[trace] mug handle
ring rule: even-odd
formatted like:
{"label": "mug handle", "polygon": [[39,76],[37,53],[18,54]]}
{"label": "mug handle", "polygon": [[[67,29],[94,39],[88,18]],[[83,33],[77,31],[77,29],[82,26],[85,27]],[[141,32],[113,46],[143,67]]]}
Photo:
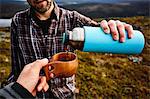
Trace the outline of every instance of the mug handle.
{"label": "mug handle", "polygon": [[52,72],[49,70],[49,66],[55,64],[57,62],[51,62],[49,63],[43,68],[46,76],[46,80],[49,81],[51,78],[49,74]]}

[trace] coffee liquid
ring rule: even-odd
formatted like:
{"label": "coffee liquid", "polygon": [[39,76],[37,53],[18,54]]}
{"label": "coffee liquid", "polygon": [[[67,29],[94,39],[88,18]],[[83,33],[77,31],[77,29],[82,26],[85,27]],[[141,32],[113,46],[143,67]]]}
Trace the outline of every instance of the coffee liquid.
{"label": "coffee liquid", "polygon": [[61,58],[57,61],[64,61],[62,62],[72,61],[72,59],[65,57]]}
{"label": "coffee liquid", "polygon": [[68,45],[66,45],[65,44],[64,49],[66,53],[67,54],[65,54],[61,57],[57,60],[59,61],[65,61],[63,62],[72,61],[73,60],[70,54],[69,53],[68,49]]}

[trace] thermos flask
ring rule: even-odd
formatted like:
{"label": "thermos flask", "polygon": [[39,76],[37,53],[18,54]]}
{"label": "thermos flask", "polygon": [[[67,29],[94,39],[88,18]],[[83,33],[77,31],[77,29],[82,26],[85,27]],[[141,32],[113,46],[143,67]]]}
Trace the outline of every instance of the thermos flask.
{"label": "thermos flask", "polygon": [[63,44],[69,45],[75,49],[77,49],[86,52],[95,52],[106,53],[123,54],[139,54],[141,53],[143,49],[145,44],[145,40],[143,34],[139,31],[134,29],[133,38],[129,39],[127,35],[127,31],[125,31],[125,37],[126,41],[123,43],[122,43],[118,41],[114,41],[111,35],[112,34],[108,34],[104,33],[104,32],[101,27],[97,27],[85,26],[83,28],[79,27],[75,28],[71,31],[67,31],[69,32],[63,34]]}

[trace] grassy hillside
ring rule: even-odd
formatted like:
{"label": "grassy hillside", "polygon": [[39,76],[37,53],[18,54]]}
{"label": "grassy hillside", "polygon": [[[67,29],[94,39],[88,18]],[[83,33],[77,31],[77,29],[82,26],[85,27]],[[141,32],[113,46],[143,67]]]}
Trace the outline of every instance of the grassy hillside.
{"label": "grassy hillside", "polygon": [[5,81],[5,80],[9,74],[10,72],[10,31],[9,33],[10,29],[8,28],[0,28],[0,85],[1,83],[1,82]]}
{"label": "grassy hillside", "polygon": [[[77,75],[77,85],[80,90],[80,92],[78,96],[79,99],[92,99],[107,98],[114,97],[120,99],[120,98],[124,98],[128,99],[130,97],[135,97],[139,99],[146,99],[150,98],[150,47],[150,18],[146,17],[130,17],[128,18],[111,18],[114,19],[118,19],[126,22],[131,24],[135,26],[135,28],[143,32],[145,36],[146,39],[146,43],[145,48],[142,54],[138,55],[131,55],[133,56],[127,55],[121,55],[94,53],[77,52],[78,54],[79,61],[80,63]],[[133,57],[133,59],[130,58]]]}
{"label": "grassy hillside", "polygon": [[[118,19],[134,25],[136,28],[144,33],[146,39],[146,43],[145,48],[142,54],[138,55],[121,55],[109,54],[95,53],[91,53],[76,51],[78,55],[79,62],[79,66],[78,71],[76,77],[76,85],[79,90],[79,94],[77,94],[77,99],[99,99],[103,98],[105,99],[113,97],[118,99],[123,98],[127,99],[133,97],[139,99],[146,99],[150,98],[150,45],[150,18],[141,16],[140,17],[118,18],[112,18],[114,19]],[[9,28],[0,28],[0,81],[4,81],[8,75],[10,71],[10,42],[9,38],[10,34],[9,32]],[[98,22],[102,19],[97,19]]]}

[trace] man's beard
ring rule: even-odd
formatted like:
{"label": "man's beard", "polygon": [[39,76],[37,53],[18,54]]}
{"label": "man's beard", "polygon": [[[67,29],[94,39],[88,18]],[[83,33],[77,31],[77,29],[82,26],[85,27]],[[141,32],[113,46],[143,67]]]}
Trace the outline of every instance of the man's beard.
{"label": "man's beard", "polygon": [[37,7],[39,6],[34,6],[30,5],[34,10],[40,13],[44,13],[49,10],[53,2],[53,0],[50,1],[52,2],[50,2],[47,0],[46,0],[47,2],[47,6],[45,8]]}

